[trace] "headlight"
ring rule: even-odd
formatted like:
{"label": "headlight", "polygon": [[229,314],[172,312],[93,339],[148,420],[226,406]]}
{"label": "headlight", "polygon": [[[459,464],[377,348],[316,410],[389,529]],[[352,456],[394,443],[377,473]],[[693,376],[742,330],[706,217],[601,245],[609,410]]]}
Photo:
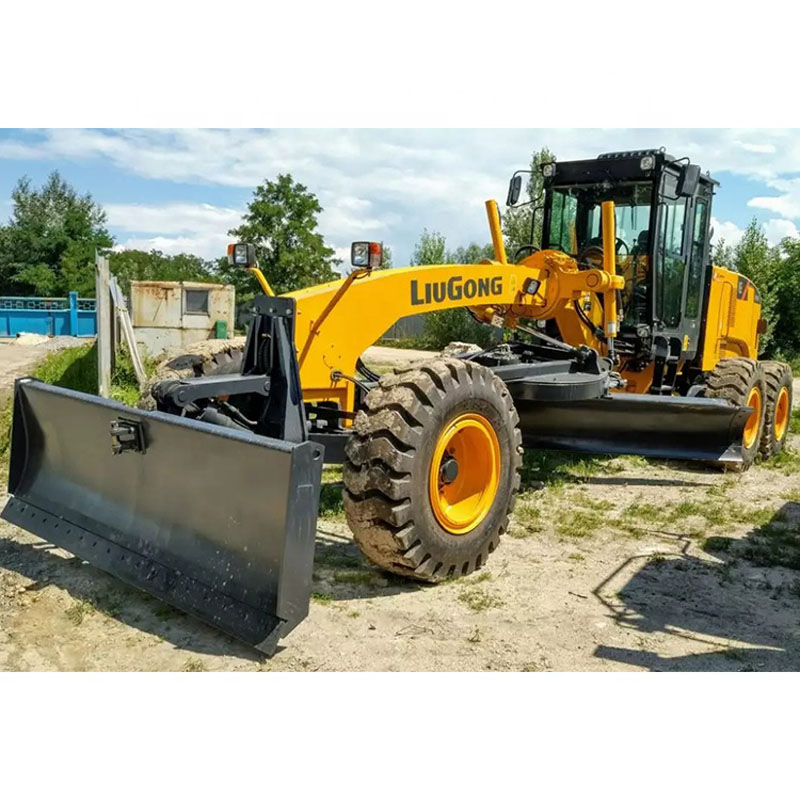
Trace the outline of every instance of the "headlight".
{"label": "headlight", "polygon": [[542,168],[542,175],[547,178],[553,177],[555,173],[556,169],[556,164],[551,162],[543,165]]}
{"label": "headlight", "polygon": [[653,169],[655,165],[655,161],[654,156],[650,155],[646,155],[641,159],[640,164],[641,169],[645,171]]}

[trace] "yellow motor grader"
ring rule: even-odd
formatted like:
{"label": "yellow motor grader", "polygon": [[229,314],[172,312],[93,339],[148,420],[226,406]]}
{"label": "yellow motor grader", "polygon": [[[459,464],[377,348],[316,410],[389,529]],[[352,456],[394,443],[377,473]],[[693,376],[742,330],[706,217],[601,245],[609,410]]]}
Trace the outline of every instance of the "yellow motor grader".
{"label": "yellow motor grader", "polygon": [[[253,272],[265,291],[257,300],[238,372],[159,382],[153,390],[157,411],[144,411],[25,378],[16,383],[7,519],[268,653],[308,613],[322,463],[343,463],[345,509],[349,525],[366,556],[384,570],[430,582],[470,573],[484,565],[508,526],[520,480],[523,446],[712,461],[743,467],[781,451],[788,433],[793,378],[787,364],[757,360],[759,335],[765,331],[758,290],[746,277],[711,263],[709,223],[716,182],[689,161],[656,150],[607,154],[596,159],[543,164],[544,199],[532,214],[532,233],[541,222],[541,239],[506,257],[495,201],[486,203],[495,257],[480,264],[449,264],[380,270],[381,245],[359,241],[352,246],[353,271],[344,279],[276,297],[258,268],[256,247],[245,242],[229,246],[230,261]],[[403,316],[461,307],[497,330],[493,345],[458,358],[435,358],[379,378],[362,363],[361,354]],[[524,172],[512,176],[507,204],[518,206]]]}

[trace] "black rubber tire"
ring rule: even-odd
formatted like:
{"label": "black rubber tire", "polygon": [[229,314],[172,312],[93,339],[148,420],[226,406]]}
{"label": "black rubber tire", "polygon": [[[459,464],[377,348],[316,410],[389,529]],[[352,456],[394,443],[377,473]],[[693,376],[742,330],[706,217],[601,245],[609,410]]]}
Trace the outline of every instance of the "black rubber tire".
{"label": "black rubber tire", "polygon": [[[344,469],[344,505],[348,523],[365,557],[386,571],[429,582],[468,574],[483,566],[506,530],[519,487],[522,448],[517,413],[506,385],[486,367],[460,359],[438,358],[383,377],[366,397],[365,408],[356,415],[353,434],[347,445]],[[496,496],[483,521],[473,531],[455,536],[440,525],[433,512],[428,493],[429,467],[439,434],[458,414],[479,413],[489,421],[497,435],[500,451],[500,480]]]}
{"label": "black rubber tire", "polygon": [[743,462],[737,468],[743,471],[749,468],[757,456],[763,432],[766,402],[766,386],[765,375],[760,362],[749,358],[738,357],[722,359],[706,377],[706,397],[727,399],[739,405],[745,405],[752,388],[759,385],[762,397],[761,414],[758,431],[753,444],[750,448],[745,448],[742,441]]}
{"label": "black rubber tire", "polygon": [[201,372],[197,377],[204,376],[224,374],[239,374],[243,358],[243,349],[239,348],[232,348],[223,350],[217,353],[208,361],[204,361],[202,365]]}
{"label": "black rubber tire", "polygon": [[766,383],[765,410],[765,420],[760,443],[760,451],[762,458],[767,459],[778,454],[782,451],[788,436],[790,425],[787,425],[783,435],[778,439],[775,434],[775,418],[778,396],[782,388],[786,387],[788,391],[789,405],[789,413],[791,414],[793,399],[793,378],[790,366],[786,363],[775,361],[763,361],[762,366],[764,371]]}

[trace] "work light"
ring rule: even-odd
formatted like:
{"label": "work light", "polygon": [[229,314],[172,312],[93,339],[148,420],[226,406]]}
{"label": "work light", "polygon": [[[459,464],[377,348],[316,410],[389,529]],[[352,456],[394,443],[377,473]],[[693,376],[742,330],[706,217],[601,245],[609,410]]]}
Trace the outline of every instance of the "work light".
{"label": "work light", "polygon": [[556,169],[555,163],[551,162],[543,165],[542,168],[542,174],[545,178],[549,178],[554,176]]}
{"label": "work light", "polygon": [[655,162],[655,158],[651,155],[647,155],[642,158],[640,162],[640,168],[645,171],[653,169]]}
{"label": "work light", "polygon": [[255,246],[252,244],[242,243],[228,244],[227,253],[228,261],[229,265],[233,265],[244,268],[251,268],[256,266]]}
{"label": "work light", "polygon": [[380,267],[382,263],[382,244],[377,242],[354,242],[351,246],[351,264],[355,267],[371,269]]}

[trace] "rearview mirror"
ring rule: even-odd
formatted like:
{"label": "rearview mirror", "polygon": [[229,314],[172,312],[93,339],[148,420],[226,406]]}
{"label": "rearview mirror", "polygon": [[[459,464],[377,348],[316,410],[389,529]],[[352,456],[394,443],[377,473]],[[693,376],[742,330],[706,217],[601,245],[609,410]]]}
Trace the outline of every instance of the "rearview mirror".
{"label": "rearview mirror", "polygon": [[506,204],[507,206],[512,207],[518,202],[521,191],[522,183],[522,179],[521,175],[514,175],[509,184],[509,189]]}
{"label": "rearview mirror", "polygon": [[678,180],[677,187],[677,195],[680,197],[692,197],[695,193],[699,182],[700,172],[700,166],[693,164],[687,164],[682,167]]}

